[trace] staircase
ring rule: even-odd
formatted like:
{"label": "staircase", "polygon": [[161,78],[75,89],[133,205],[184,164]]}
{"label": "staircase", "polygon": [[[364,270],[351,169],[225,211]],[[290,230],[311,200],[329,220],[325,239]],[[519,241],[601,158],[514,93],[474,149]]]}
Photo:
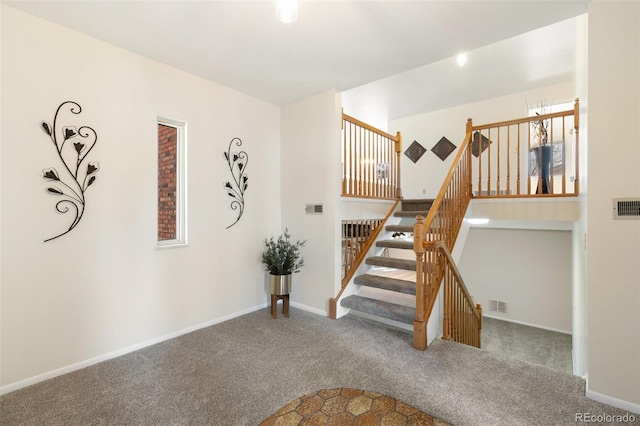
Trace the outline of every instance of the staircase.
{"label": "staircase", "polygon": [[396,225],[386,225],[385,229],[391,238],[377,241],[375,246],[382,249],[382,254],[368,257],[364,263],[371,266],[367,273],[354,277],[354,283],[361,286],[358,293],[341,299],[340,303],[342,307],[348,308],[365,317],[396,325],[406,329],[411,329],[415,318],[416,270],[415,254],[413,250],[413,225],[418,214],[426,217],[433,202],[431,199],[402,200],[401,210],[395,212],[394,216],[400,218],[400,223]]}

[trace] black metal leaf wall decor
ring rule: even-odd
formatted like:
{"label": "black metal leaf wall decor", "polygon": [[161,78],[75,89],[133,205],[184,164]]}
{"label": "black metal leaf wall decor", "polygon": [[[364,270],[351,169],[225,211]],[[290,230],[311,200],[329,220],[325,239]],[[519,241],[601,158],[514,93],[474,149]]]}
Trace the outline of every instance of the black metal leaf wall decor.
{"label": "black metal leaf wall decor", "polygon": [[[88,155],[97,143],[97,134],[94,129],[88,126],[77,126],[73,124],[72,116],[67,116],[66,112],[77,116],[82,112],[82,108],[76,101],[65,101],[57,108],[52,124],[43,120],[41,125],[42,129],[49,137],[61,162],[60,172],[54,166],[43,170],[43,179],[50,185],[46,189],[48,193],[60,198],[55,205],[56,211],[62,214],[71,212],[75,215],[68,229],[63,232],[43,241],[47,242],[62,236],[74,229],[83,217],[86,206],[85,192],[96,181],[96,175],[99,170],[99,163],[95,161],[84,163]],[[69,121],[62,124],[58,122],[63,114]]]}
{"label": "black metal leaf wall decor", "polygon": [[483,135],[479,131],[475,131],[473,135],[472,142],[472,154],[476,157],[483,153],[492,142],[492,141]]}
{"label": "black metal leaf wall decor", "polygon": [[232,210],[238,210],[238,215],[236,220],[225,229],[228,229],[237,223],[240,219],[244,211],[245,202],[244,197],[245,192],[248,186],[248,178],[245,172],[248,164],[248,154],[244,151],[231,153],[231,148],[234,142],[238,147],[242,145],[242,140],[236,137],[231,140],[227,151],[223,152],[233,179],[224,183],[224,188],[232,199],[230,206]]}

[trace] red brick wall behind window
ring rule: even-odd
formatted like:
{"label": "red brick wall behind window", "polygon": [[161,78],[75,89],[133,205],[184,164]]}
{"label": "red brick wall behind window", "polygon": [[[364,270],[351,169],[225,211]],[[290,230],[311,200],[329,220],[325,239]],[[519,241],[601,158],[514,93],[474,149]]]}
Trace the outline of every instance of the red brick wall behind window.
{"label": "red brick wall behind window", "polygon": [[173,127],[158,124],[158,241],[171,240],[176,239],[176,196],[177,178],[176,174],[177,168],[177,129]]}

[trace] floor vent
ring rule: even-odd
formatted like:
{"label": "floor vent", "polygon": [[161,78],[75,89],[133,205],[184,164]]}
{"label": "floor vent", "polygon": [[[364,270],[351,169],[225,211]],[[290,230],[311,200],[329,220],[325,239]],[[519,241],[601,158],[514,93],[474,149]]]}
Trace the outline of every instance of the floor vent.
{"label": "floor vent", "polygon": [[636,198],[618,198],[613,200],[613,219],[640,219],[640,199]]}
{"label": "floor vent", "polygon": [[507,307],[507,303],[502,301],[493,300],[489,300],[489,311],[501,313],[506,313],[508,312]]}

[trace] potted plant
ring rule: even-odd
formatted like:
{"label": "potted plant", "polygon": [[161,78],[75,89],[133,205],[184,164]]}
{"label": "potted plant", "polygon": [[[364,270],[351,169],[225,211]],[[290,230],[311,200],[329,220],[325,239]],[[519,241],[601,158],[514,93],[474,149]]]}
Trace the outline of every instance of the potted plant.
{"label": "potted plant", "polygon": [[299,272],[299,269],[304,265],[304,261],[301,255],[301,249],[307,241],[299,241],[293,242],[286,228],[285,232],[276,239],[272,237],[268,240],[264,239],[265,247],[262,256],[262,261],[270,275],[269,286],[272,295],[288,295],[291,290],[291,281],[292,273]]}

